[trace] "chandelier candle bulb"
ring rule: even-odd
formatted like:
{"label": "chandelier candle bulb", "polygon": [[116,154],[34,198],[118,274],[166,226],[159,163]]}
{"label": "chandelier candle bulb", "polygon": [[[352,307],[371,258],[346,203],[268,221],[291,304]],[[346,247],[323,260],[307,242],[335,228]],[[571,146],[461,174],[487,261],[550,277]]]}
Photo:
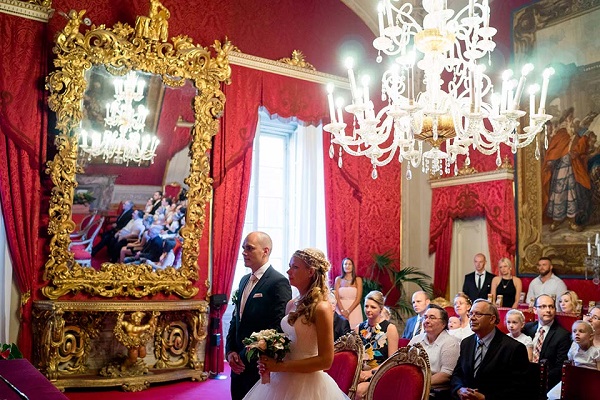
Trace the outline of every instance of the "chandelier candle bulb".
{"label": "chandelier candle bulb", "polygon": [[383,18],[384,5],[380,2],[378,6],[378,21],[380,36],[384,36],[384,16]]}
{"label": "chandelier candle bulb", "polygon": [[538,114],[543,114],[545,109],[545,103],[546,101],[549,82],[550,77],[555,73],[554,69],[550,67],[551,68],[546,68],[543,73],[543,80],[542,84],[540,102]]}
{"label": "chandelier candle bulb", "polygon": [[512,70],[507,70],[503,72],[502,77],[502,86],[501,91],[502,89],[501,106],[501,111],[506,111],[507,109],[507,99],[510,82],[510,78],[511,78],[513,73]]}
{"label": "chandelier candle bulb", "polygon": [[356,82],[353,70],[353,63],[354,63],[352,58],[347,58],[346,61],[346,66],[348,69],[348,73],[351,90],[353,101],[357,101],[358,97],[356,91]]}
{"label": "chandelier candle bulb", "polygon": [[343,123],[343,107],[344,103],[343,98],[339,97],[336,101],[337,105],[337,114],[338,112],[337,122],[342,123]]}
{"label": "chandelier candle bulb", "polygon": [[587,252],[588,256],[591,256],[592,250],[590,239],[591,238],[588,238],[587,247]]}
{"label": "chandelier candle bulb", "polygon": [[334,101],[333,97],[334,85],[330,82],[327,86],[329,110],[330,112],[330,117],[331,123],[336,123],[335,114]]}

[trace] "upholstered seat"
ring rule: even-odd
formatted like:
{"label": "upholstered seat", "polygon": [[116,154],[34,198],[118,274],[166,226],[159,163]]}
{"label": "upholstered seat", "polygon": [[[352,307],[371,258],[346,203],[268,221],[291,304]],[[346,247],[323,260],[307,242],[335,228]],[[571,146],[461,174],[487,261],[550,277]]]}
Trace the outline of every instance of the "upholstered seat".
{"label": "upholstered seat", "polygon": [[354,397],[362,368],[362,361],[364,349],[360,337],[354,331],[341,337],[335,342],[334,349],[334,359],[330,369],[326,371],[336,382],[342,391],[348,395],[352,400]]}
{"label": "upholstered seat", "polygon": [[576,321],[581,319],[580,315],[575,313],[567,313],[557,312],[555,318],[559,325],[561,326],[569,332],[571,332],[573,323]]}
{"label": "upholstered seat", "polygon": [[370,383],[366,396],[367,400],[386,400],[390,399],[415,400],[424,400],[428,398],[430,391],[431,373],[429,360],[426,352],[419,343],[414,345],[401,348],[383,363],[373,377]]}
{"label": "upholstered seat", "polygon": [[71,240],[83,240],[87,239],[87,235],[92,224],[97,216],[97,210],[93,210],[90,214],[86,216],[80,221],[78,229],[72,233],[70,235]]}
{"label": "upholstered seat", "polygon": [[404,347],[409,345],[410,339],[403,338],[399,338],[398,344],[398,348]]}
{"label": "upholstered seat", "polygon": [[74,255],[74,260],[83,266],[91,266],[91,253],[94,241],[100,230],[104,222],[104,217],[100,217],[102,218],[96,220],[90,225],[89,232],[89,237],[84,240],[76,241],[71,242],[69,249]]}
{"label": "upholstered seat", "polygon": [[579,367],[572,365],[570,361],[566,361],[563,365],[562,376],[561,395],[561,399],[576,400],[586,400],[598,398],[599,391],[598,386],[600,379],[600,371],[594,369]]}
{"label": "upholstered seat", "polygon": [[[548,377],[547,360],[543,359],[536,363],[530,363],[529,366],[528,377],[530,382],[532,382],[531,388],[531,392],[529,396],[533,399],[547,399],[546,394],[549,390],[548,385]],[[537,382],[537,385],[532,383]]]}

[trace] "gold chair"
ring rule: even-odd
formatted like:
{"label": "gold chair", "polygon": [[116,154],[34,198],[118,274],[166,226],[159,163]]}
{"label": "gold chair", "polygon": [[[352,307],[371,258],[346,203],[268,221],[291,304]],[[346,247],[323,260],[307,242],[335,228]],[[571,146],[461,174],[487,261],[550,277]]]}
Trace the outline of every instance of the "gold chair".
{"label": "gold chair", "polygon": [[354,399],[362,368],[362,361],[364,349],[362,342],[358,334],[354,332],[350,332],[337,340],[334,345],[334,360],[329,370],[325,371],[334,379],[342,391],[348,395],[350,399]]}
{"label": "gold chair", "polygon": [[431,381],[431,370],[428,355],[421,345],[417,344],[401,348],[386,360],[379,368],[371,380],[366,396],[366,400],[387,400],[391,398],[398,400],[425,400],[429,397]]}

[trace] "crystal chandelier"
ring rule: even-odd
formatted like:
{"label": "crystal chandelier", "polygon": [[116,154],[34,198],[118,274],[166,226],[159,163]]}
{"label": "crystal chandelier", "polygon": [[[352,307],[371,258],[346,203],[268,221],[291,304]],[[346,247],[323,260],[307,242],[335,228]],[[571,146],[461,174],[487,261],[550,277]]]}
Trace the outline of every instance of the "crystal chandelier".
{"label": "crystal chandelier", "polygon": [[[332,84],[327,87],[331,122],[323,128],[331,134],[330,158],[334,156],[334,145],[340,145],[338,165],[342,167],[342,149],[350,155],[368,157],[373,165],[372,178],[377,179],[377,167],[387,165],[398,151],[398,160],[407,162],[407,180],[412,178],[411,168],[422,167],[422,172],[436,175],[449,174],[453,164],[455,175],[458,171],[457,156],[464,155],[466,164],[470,164],[469,149],[474,149],[486,155],[496,154],[497,165],[501,165],[500,144],[507,144],[514,152],[536,140],[536,156],[539,156],[538,136],[551,116],[545,114],[545,104],[549,80],[554,71],[550,68],[544,70],[538,109],[534,108],[540,85],[530,85],[529,90],[530,107],[528,124],[520,133],[518,129],[520,121],[527,113],[518,109],[527,77],[533,68],[531,64],[524,65],[519,80],[512,79],[512,71],[503,73],[501,89],[496,92],[481,60],[496,47],[492,38],[497,30],[489,26],[490,9],[487,0],[470,0],[468,5],[456,13],[447,7],[446,0],[423,0],[425,15],[421,26],[413,16],[413,6],[409,3],[400,4],[399,0],[382,0],[378,6],[379,35],[372,44],[378,51],[377,63],[382,61],[382,52],[390,57],[392,64],[382,75],[381,97],[384,107],[376,113],[373,103],[369,97],[369,81],[366,77],[357,85],[351,58],[347,62],[352,101],[344,109],[354,117],[351,132],[347,135],[342,110],[344,101],[340,99],[334,104]],[[425,87],[423,92],[415,93],[415,77],[422,74]],[[423,152],[423,142],[429,143],[432,148]],[[423,55],[418,62],[415,49]]]}
{"label": "crystal chandelier", "polygon": [[83,128],[80,133],[81,142],[79,147],[87,156],[89,161],[95,157],[101,157],[106,163],[123,164],[129,165],[130,161],[139,164],[148,161],[153,162],[159,141],[155,135],[148,133],[144,133],[146,117],[148,116],[148,110],[143,104],[133,105],[144,101],[144,81],[138,77],[134,71],[130,71],[123,79],[115,79],[114,84],[115,92],[113,101],[106,104],[106,115],[104,119],[105,129],[104,133],[93,131],[88,132]]}

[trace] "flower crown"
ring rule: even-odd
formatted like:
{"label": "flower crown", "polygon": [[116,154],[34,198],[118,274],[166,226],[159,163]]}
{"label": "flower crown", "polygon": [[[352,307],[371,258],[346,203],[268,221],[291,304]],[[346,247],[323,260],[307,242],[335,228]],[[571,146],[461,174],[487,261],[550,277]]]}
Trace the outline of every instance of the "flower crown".
{"label": "flower crown", "polygon": [[302,250],[298,250],[294,252],[293,256],[299,258],[305,262],[309,267],[317,269],[320,272],[324,274],[328,272],[330,268],[330,263],[325,257],[325,256],[320,250],[312,248],[307,248]]}

